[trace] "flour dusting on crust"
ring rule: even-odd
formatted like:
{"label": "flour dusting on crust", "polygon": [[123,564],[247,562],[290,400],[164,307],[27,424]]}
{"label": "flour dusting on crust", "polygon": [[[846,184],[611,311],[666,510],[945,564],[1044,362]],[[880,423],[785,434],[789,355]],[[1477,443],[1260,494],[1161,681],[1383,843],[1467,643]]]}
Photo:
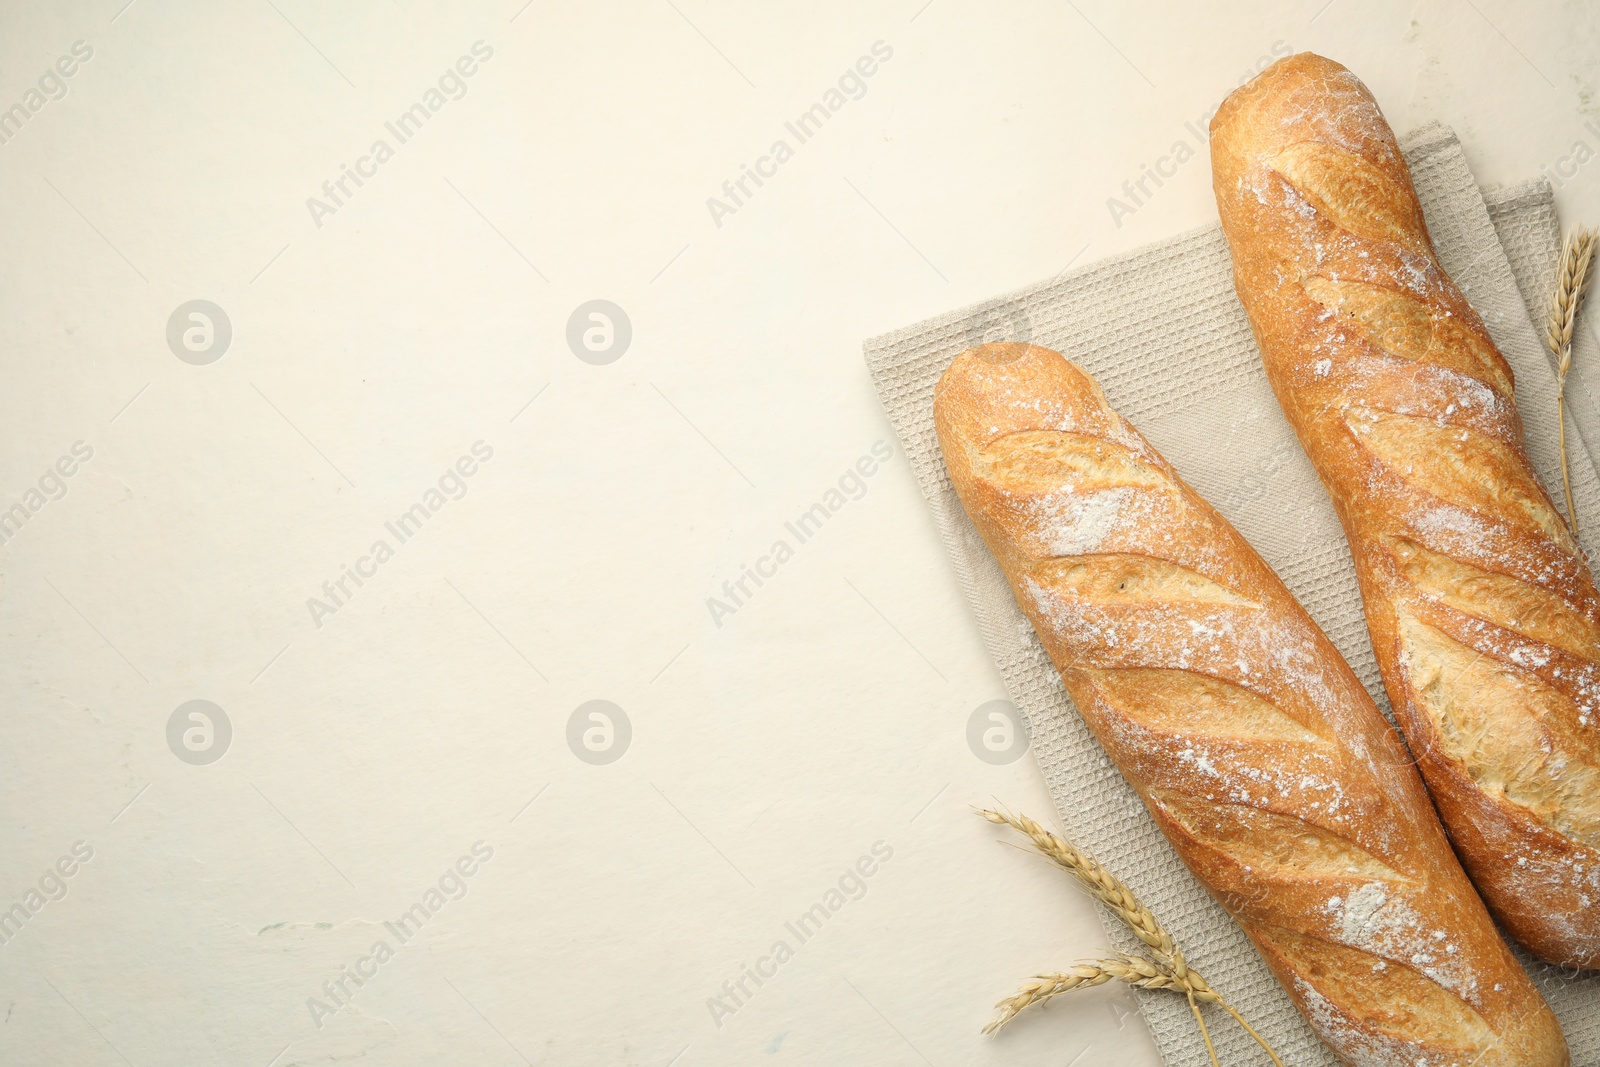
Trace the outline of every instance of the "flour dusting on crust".
{"label": "flour dusting on crust", "polygon": [[1133,490],[1124,487],[1085,493],[1066,492],[1041,498],[1034,505],[1034,520],[1039,524],[1043,542],[1054,557],[1093,553],[1115,526]]}

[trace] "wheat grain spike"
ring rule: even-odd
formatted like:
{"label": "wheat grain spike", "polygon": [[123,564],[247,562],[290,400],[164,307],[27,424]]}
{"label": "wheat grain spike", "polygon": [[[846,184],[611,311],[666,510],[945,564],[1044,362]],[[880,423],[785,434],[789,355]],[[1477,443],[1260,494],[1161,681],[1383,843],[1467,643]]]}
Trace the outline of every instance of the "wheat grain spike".
{"label": "wheat grain spike", "polygon": [[1568,522],[1573,534],[1577,534],[1577,521],[1572,494],[1566,447],[1564,390],[1572,362],[1572,346],[1579,307],[1590,277],[1590,270],[1600,238],[1594,229],[1579,228],[1569,232],[1565,239],[1545,331],[1545,341],[1557,359],[1557,415],[1560,458]]}
{"label": "wheat grain spike", "polygon": [[1545,333],[1545,341],[1558,359],[1558,378],[1564,380],[1570,367],[1572,344],[1579,306],[1590,277],[1590,270],[1600,236],[1594,229],[1579,228],[1570,232],[1565,238]]}
{"label": "wheat grain spike", "polygon": [[1090,894],[1110,909],[1158,958],[1168,963],[1175,976],[1184,976],[1188,969],[1181,952],[1170,935],[1154,915],[1123,882],[1104,868],[1094,858],[1048,830],[1027,816],[994,809],[982,809],[979,814],[992,823],[1009,826],[1028,837],[1041,854],[1074,877]]}
{"label": "wheat grain spike", "polygon": [[[1079,962],[1065,971],[1039,974],[1023,985],[1016,994],[997,1003],[1000,1014],[985,1027],[984,1033],[994,1033],[1027,1008],[1074,989],[1089,988],[1114,981],[1142,988],[1170,988],[1182,990],[1182,983],[1158,969],[1152,962],[1136,955],[1120,954],[1114,958]],[[1215,1002],[1215,994],[1195,997],[1205,1002]]]}

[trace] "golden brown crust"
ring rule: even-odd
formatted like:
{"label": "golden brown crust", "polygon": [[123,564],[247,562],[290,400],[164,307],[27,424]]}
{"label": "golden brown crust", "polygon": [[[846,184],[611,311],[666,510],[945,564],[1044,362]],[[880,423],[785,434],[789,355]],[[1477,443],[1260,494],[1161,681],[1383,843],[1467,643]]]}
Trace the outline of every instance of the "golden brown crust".
{"label": "golden brown crust", "polygon": [[1048,349],[1016,344],[982,346],[959,355],[935,388],[935,421],[947,468],[967,512],[1002,567],[1082,715],[1192,871],[1243,927],[1319,1034],[1349,1063],[1556,1067],[1569,1061],[1555,1020],[1503,942],[1452,853],[1402,744],[1336,650],[1259,556],[1107,402],[1089,375]]}
{"label": "golden brown crust", "polygon": [[1583,554],[1526,456],[1508,365],[1433,253],[1406,164],[1373,98],[1349,70],[1321,57],[1303,53],[1277,63],[1226,101],[1212,125],[1214,185],[1241,301],[1249,314],[1271,384],[1338,509],[1358,570],[1372,641],[1391,702],[1462,861],[1498,919],[1540,958],[1565,965],[1600,967],[1600,599]]}

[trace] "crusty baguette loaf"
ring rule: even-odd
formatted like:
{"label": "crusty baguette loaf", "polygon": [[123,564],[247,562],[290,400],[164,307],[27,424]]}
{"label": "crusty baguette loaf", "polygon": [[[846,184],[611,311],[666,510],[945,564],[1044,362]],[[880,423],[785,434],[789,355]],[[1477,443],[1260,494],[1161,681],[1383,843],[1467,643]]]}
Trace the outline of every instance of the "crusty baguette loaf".
{"label": "crusty baguette loaf", "polygon": [[1513,375],[1479,318],[1436,260],[1405,162],[1374,100],[1353,73],[1325,58],[1303,53],[1279,62],[1225,102],[1212,125],[1214,184],[1240,298],[1250,317],[1273,388],[1337,506],[1360,579],[1370,635],[1392,705],[1459,855],[1492,911],[1511,933],[1544,960],[1581,967],[1600,967],[1600,672],[1600,601],[1586,559],[1528,461],[1513,395]]}
{"label": "crusty baguette loaf", "polygon": [[1547,1067],[1569,1062],[1555,1019],[1498,934],[1447,843],[1403,745],[1337,651],[1258,555],[1107,402],[1088,375],[1053,351],[1026,344],[989,344],[960,354],[937,384],[933,411],[946,466],[968,514],[1002,567],[1083,717],[1192,871],[1243,927],[1319,1035],[1349,1064]]}

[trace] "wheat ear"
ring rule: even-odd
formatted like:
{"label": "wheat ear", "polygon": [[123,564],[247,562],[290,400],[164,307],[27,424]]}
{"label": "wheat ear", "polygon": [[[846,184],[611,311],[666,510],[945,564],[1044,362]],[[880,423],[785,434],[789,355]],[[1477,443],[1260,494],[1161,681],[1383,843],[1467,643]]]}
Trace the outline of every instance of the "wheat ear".
{"label": "wheat ear", "polygon": [[1026,1008],[1066,992],[1116,981],[1146,989],[1171,989],[1185,995],[1194,1014],[1214,1066],[1218,1062],[1199,1004],[1214,1003],[1232,1016],[1267,1053],[1277,1067],[1284,1066],[1272,1047],[1187,962],[1171,935],[1128,886],[1087,853],[1048,830],[1029,817],[995,809],[979,809],[978,814],[995,825],[1006,825],[1027,837],[1040,854],[1065,871],[1123,922],[1150,951],[1150,958],[1124,952],[1113,958],[1078,963],[1067,971],[1037,975],[1015,995],[998,1003],[999,1014],[985,1028],[984,1033],[996,1033]]}
{"label": "wheat ear", "polygon": [[1557,395],[1559,447],[1567,513],[1573,533],[1577,534],[1577,519],[1572,496],[1565,435],[1564,388],[1572,360],[1572,347],[1579,307],[1590,276],[1590,269],[1600,237],[1593,229],[1579,228],[1569,232],[1565,238],[1545,333],[1546,343],[1557,359],[1558,390]]}
{"label": "wheat ear", "polygon": [[[1163,972],[1152,961],[1137,955],[1124,953],[1112,958],[1080,962],[1062,972],[1043,973],[1035,976],[1021,987],[1017,993],[996,1004],[1001,1013],[984,1028],[985,1033],[995,1033],[1028,1007],[1042,1003],[1058,995],[1080,988],[1089,988],[1115,981],[1142,988],[1158,989],[1169,988],[1187,992],[1178,980]],[[1197,998],[1213,1003],[1216,998],[1213,993],[1207,998]]]}

